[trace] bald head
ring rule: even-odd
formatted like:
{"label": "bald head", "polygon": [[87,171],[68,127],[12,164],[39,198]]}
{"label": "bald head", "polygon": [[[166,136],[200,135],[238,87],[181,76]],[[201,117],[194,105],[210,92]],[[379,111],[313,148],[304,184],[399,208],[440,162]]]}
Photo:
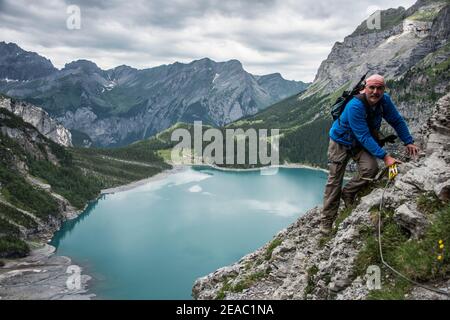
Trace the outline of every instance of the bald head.
{"label": "bald head", "polygon": [[366,87],[369,86],[385,86],[385,82],[384,77],[378,74],[373,74],[375,75],[372,75],[366,79]]}

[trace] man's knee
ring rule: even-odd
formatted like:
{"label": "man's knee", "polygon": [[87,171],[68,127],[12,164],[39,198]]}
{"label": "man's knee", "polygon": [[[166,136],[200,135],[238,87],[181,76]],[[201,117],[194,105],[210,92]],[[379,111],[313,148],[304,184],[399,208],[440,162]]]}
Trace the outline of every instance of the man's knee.
{"label": "man's knee", "polygon": [[359,167],[361,176],[365,178],[374,178],[378,172],[379,168],[378,167],[378,163],[375,157],[368,153],[364,151],[359,160]]}

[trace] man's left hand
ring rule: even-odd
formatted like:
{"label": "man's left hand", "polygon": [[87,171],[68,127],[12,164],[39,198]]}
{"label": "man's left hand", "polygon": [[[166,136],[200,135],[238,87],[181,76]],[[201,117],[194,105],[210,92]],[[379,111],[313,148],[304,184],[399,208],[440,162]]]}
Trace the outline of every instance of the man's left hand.
{"label": "man's left hand", "polygon": [[409,144],[407,145],[406,146],[406,150],[409,155],[414,158],[416,158],[419,152],[419,148],[414,144]]}

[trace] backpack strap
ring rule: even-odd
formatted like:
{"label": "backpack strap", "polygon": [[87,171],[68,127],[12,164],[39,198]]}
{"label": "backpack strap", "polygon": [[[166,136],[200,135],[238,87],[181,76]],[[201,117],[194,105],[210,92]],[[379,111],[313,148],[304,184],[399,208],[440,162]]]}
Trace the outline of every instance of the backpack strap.
{"label": "backpack strap", "polygon": [[382,117],[383,115],[384,110],[383,103],[382,104],[381,101],[376,104],[374,109],[370,104],[369,104],[366,98],[366,94],[359,94],[354,96],[362,102],[365,107],[366,111],[366,119],[368,126],[370,130],[375,130],[373,123],[374,116],[376,112],[377,109],[380,108],[381,114]]}

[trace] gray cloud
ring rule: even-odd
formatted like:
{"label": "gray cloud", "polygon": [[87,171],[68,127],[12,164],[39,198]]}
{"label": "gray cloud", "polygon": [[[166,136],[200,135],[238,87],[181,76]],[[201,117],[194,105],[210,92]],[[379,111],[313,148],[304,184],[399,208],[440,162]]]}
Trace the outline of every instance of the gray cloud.
{"label": "gray cloud", "polygon": [[[63,67],[65,63],[81,58],[92,60],[103,68],[111,68],[118,65],[125,64],[140,68],[172,63],[176,61],[186,62],[205,57],[218,61],[237,59],[241,61],[247,71],[256,74],[279,72],[287,79],[312,81],[321,61],[326,58],[334,43],[352,32],[368,15],[367,10],[374,2],[367,0],[326,1],[322,0],[261,0],[257,1],[231,0],[175,0],[171,1],[161,0],[112,1],[100,0],[91,1],[85,0],[37,0],[32,2],[24,0],[0,0],[0,41],[15,42],[26,50],[35,51],[51,59],[57,67]],[[77,4],[81,10],[81,30],[70,30],[66,29],[67,5]],[[415,0],[380,0],[375,4],[382,9],[401,6],[409,7]]]}

